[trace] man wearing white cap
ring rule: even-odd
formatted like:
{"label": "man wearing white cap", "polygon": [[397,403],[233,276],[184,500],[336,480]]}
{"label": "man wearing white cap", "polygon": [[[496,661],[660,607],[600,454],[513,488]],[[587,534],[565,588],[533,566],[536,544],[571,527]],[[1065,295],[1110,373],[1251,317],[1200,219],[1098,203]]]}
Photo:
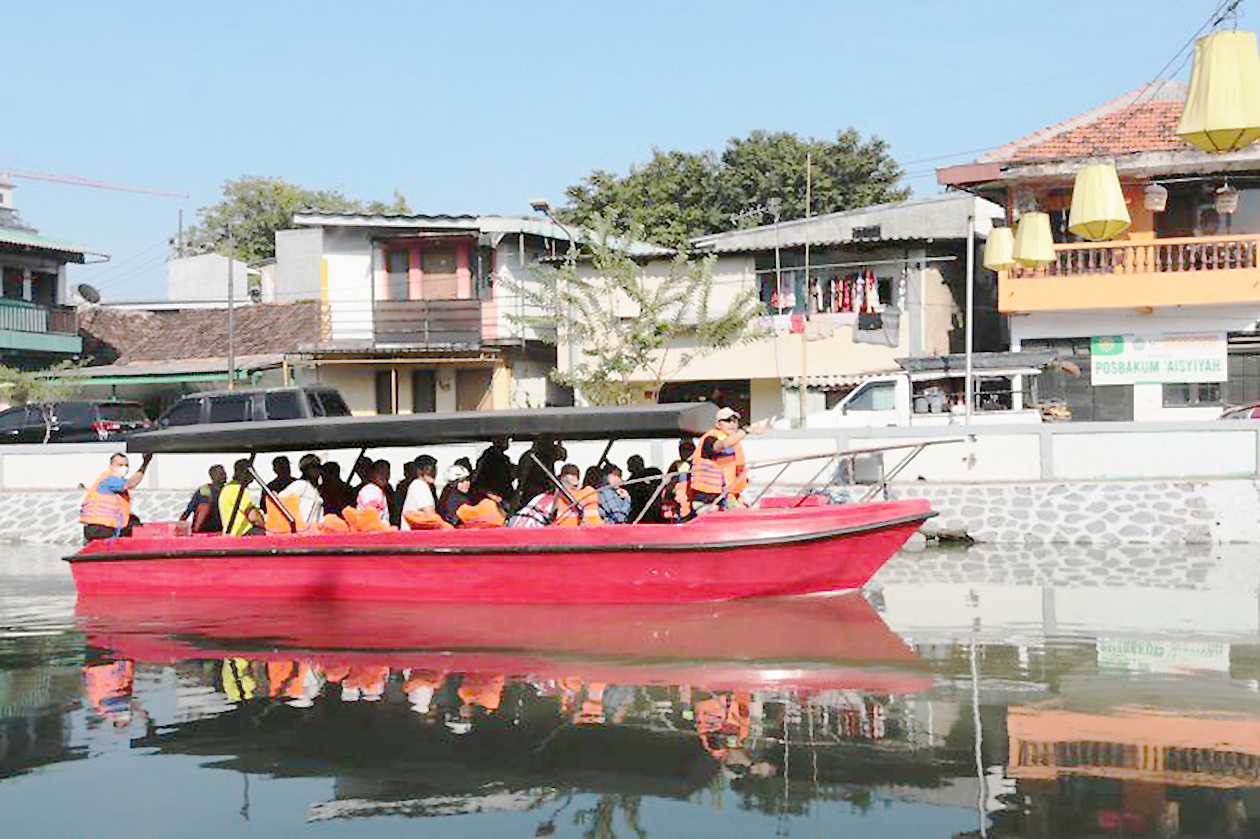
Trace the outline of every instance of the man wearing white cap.
{"label": "man wearing white cap", "polygon": [[740,428],[740,414],[732,408],[724,407],[718,410],[715,427],[700,438],[693,454],[690,476],[690,491],[693,508],[703,505],[716,505],[722,508],[743,506],[738,497],[746,484],[745,471],[745,458],[741,443],[747,435],[763,433],[769,426],[770,419],[762,420],[746,428]]}
{"label": "man wearing white cap", "polygon": [[445,521],[457,527],[460,523],[457,512],[460,507],[471,502],[470,494],[471,488],[471,475],[469,470],[461,464],[457,463],[449,467],[446,473],[446,484],[441,493],[438,503],[438,512]]}

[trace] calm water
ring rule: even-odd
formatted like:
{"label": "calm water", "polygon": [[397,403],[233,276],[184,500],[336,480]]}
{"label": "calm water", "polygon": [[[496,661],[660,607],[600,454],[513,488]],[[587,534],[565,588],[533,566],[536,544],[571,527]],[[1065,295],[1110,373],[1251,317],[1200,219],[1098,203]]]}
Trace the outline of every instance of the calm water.
{"label": "calm water", "polygon": [[239,603],[78,602],[58,551],[20,547],[0,553],[0,812],[5,836],[287,836],[297,834],[484,836],[1260,836],[1260,550],[907,552],[885,567],[866,596],[689,609],[326,608],[305,613]]}

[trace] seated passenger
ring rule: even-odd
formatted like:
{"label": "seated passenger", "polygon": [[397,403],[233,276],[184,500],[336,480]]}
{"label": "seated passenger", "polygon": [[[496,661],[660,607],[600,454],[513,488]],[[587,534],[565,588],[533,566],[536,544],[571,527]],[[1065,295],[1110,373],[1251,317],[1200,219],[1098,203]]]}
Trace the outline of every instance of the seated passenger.
{"label": "seated passenger", "polygon": [[[323,507],[319,486],[322,470],[319,458],[313,454],[306,454],[299,461],[299,476],[276,494],[295,521],[296,532],[304,532],[312,529],[321,518]],[[287,522],[279,512],[267,507],[268,531],[291,532]]]}
{"label": "seated passenger", "polygon": [[218,501],[220,518],[223,523],[223,532],[228,536],[265,535],[263,515],[249,494],[247,487],[253,480],[248,459],[239,459],[234,463],[233,480],[225,485],[220,492]]}
{"label": "seated passenger", "polygon": [[192,520],[190,530],[194,533],[222,533],[222,525],[218,511],[218,498],[223,486],[228,482],[225,467],[217,464],[209,468],[210,482],[202,485],[195,491],[180,519],[182,521],[191,516]]}
{"label": "seated passenger", "polygon": [[436,460],[428,455],[420,455],[413,463],[416,473],[415,479],[409,484],[401,509],[402,530],[423,529],[448,529],[452,526],[437,513],[437,503],[434,490],[436,471]]}
{"label": "seated passenger", "polygon": [[340,472],[340,465],[334,461],[330,461],[322,465],[322,479],[320,483],[320,490],[324,505],[324,514],[339,515],[344,508],[355,504],[355,495],[348,484],[342,480]]}
{"label": "seated passenger", "polygon": [[566,497],[564,493],[556,492],[554,503],[555,510],[553,523],[558,526],[596,525],[602,523],[599,512],[599,498],[598,491],[592,487],[579,487],[579,468],[573,464],[565,464],[562,468],[559,476],[573,502]]}
{"label": "seated passenger", "polygon": [[483,451],[477,461],[474,472],[477,484],[481,487],[488,487],[504,498],[511,496],[514,484],[514,468],[508,455],[509,441],[505,436],[494,439],[489,447]]}
{"label": "seated passenger", "polygon": [[689,491],[689,463],[684,460],[679,460],[670,465],[669,471],[670,477],[662,495],[660,507],[661,521],[668,523],[681,523],[691,519],[691,507]]}
{"label": "seated passenger", "polygon": [[462,527],[473,528],[502,527],[506,524],[506,516],[502,508],[502,497],[492,490],[486,489],[481,494],[481,500],[475,504],[466,503],[457,508],[456,515]]}
{"label": "seated passenger", "polygon": [[629,491],[622,486],[623,479],[621,468],[613,464],[608,464],[604,472],[604,479],[599,492],[599,514],[604,522],[614,524],[629,523],[632,506],[632,501]]}
{"label": "seated passenger", "polygon": [[442,491],[437,503],[437,512],[445,521],[454,526],[458,526],[460,522],[456,513],[460,507],[470,502],[469,494],[471,490],[470,470],[457,462],[447,469],[446,478],[447,482]]}
{"label": "seated passenger", "polygon": [[369,510],[375,512],[384,524],[389,524],[390,518],[390,510],[389,495],[392,491],[389,485],[390,465],[386,460],[376,460],[368,474],[369,480],[359,489],[356,500],[356,506],[359,511]]}

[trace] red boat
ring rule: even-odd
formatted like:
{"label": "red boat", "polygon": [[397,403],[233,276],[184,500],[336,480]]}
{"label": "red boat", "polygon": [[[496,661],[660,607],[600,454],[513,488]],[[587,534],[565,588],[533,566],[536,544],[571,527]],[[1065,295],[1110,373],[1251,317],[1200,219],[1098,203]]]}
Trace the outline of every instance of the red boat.
{"label": "red boat", "polygon": [[[132,538],[96,541],[68,559],[80,594],[437,602],[618,604],[697,602],[858,590],[932,513],[926,500],[754,509],[709,514],[682,525],[646,524],[594,526],[239,537],[215,535],[177,536],[173,528],[146,528]],[[243,451],[255,458],[259,452],[466,442],[497,437],[583,439],[664,439],[699,435],[711,427],[716,408],[708,403],[608,409],[565,409],[280,421],[174,428],[132,436],[127,450],[142,453]]]}
{"label": "red boat", "polygon": [[933,680],[917,668],[918,659],[859,593],[831,597],[745,601],[716,604],[613,606],[436,604],[362,604],[319,602],[277,609],[275,602],[217,598],[172,600],[131,597],[79,597],[76,620],[89,645],[135,661],[166,664],[184,660],[238,657],[268,661],[300,661],[330,665],[414,668],[453,673],[494,673],[533,679],[571,678],[619,684],[688,684],[713,690],[787,687],[820,689],[845,688],[904,694],[929,689]]}

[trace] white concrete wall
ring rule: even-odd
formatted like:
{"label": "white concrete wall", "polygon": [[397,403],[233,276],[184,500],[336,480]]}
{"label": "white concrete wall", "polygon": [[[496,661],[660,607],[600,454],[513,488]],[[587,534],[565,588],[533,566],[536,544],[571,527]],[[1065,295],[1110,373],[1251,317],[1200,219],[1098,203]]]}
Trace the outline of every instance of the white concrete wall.
{"label": "white concrete wall", "polygon": [[536,282],[538,273],[547,269],[536,261],[548,253],[527,238],[523,254],[518,235],[507,234],[496,247],[493,298],[496,308],[495,321],[499,340],[523,339],[531,341],[554,338],[554,329],[540,328],[522,325],[515,319],[539,317],[544,312],[537,307],[528,305],[514,286]]}
{"label": "white concrete wall", "polygon": [[372,313],[374,253],[367,235],[363,230],[330,228],[323,233],[324,261],[327,267],[328,285],[328,302],[331,313],[331,340],[336,341],[358,341],[369,342],[373,340],[373,317]]}
{"label": "white concrete wall", "polygon": [[291,302],[299,300],[319,300],[321,295],[321,259],[323,255],[324,239],[323,229],[317,227],[276,231],[275,238],[276,261],[272,272],[274,299],[279,302]]}
{"label": "white concrete wall", "polygon": [[[228,280],[228,258],[219,254],[212,253],[167,260],[168,301],[226,301]],[[233,260],[233,279],[234,299],[241,301],[248,299],[248,266],[240,260]]]}

